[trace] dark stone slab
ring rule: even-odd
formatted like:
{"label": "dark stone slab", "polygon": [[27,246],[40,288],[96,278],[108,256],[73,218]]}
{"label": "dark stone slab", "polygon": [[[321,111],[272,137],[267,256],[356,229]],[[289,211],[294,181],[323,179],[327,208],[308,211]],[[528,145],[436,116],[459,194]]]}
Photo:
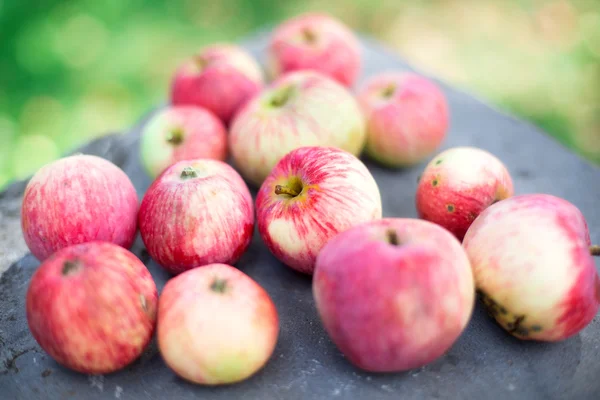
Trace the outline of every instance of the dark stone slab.
{"label": "dark stone slab", "polygon": [[[18,228],[20,198],[25,184],[16,184],[0,196],[0,272],[20,252],[18,259],[0,279],[0,397],[7,399],[175,399],[392,399],[576,399],[600,399],[600,323],[597,318],[583,332],[569,340],[554,344],[521,342],[508,336],[488,318],[479,305],[468,328],[448,354],[432,364],[421,369],[399,374],[368,374],[353,368],[329,340],[318,319],[312,298],[310,280],[284,267],[270,255],[256,234],[251,247],[237,266],[264,286],[275,300],[281,319],[281,335],[273,357],[265,368],[252,378],[235,386],[212,388],[199,387],[182,382],[164,365],[154,342],[137,362],[119,373],[103,376],[85,376],[65,370],[43,353],[29,334],[24,313],[24,297],[30,277],[39,264],[31,255],[25,255]],[[593,240],[600,243],[600,170],[571,153],[530,125],[494,110],[471,96],[440,82],[449,100],[452,114],[451,129],[444,148],[459,145],[480,146],[504,159],[514,178],[517,193],[545,192],[563,197],[580,207],[588,219]],[[385,216],[415,217],[414,196],[417,177],[425,164],[401,171],[392,171],[367,162],[382,189]],[[149,183],[138,164],[137,143],[141,123],[130,132],[101,139],[89,145],[81,152],[100,155],[113,161],[127,172],[142,196]],[[411,69],[408,65],[372,41],[364,39],[365,65],[364,76],[390,69]],[[147,265],[161,290],[168,276],[147,256],[139,239],[133,250]],[[259,36],[244,44],[264,61],[265,36]]]}

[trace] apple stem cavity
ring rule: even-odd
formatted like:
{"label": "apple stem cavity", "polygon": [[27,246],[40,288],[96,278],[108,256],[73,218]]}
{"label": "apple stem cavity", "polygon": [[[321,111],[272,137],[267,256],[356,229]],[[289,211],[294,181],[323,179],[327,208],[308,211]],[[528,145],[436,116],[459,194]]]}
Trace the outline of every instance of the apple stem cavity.
{"label": "apple stem cavity", "polygon": [[593,245],[591,246],[590,247],[590,253],[592,256],[596,256],[600,257],[600,245]]}
{"label": "apple stem cavity", "polygon": [[277,185],[275,187],[275,194],[280,195],[282,194],[292,196],[290,197],[295,197],[300,193],[291,188],[287,186]]}
{"label": "apple stem cavity", "polygon": [[67,277],[75,274],[79,272],[82,268],[82,266],[80,262],[76,260],[71,261],[69,260],[70,261],[65,261],[61,272],[63,276]]}
{"label": "apple stem cavity", "polygon": [[317,38],[317,36],[313,30],[306,28],[302,30],[302,37],[305,42],[309,44],[313,44],[316,42]]}
{"label": "apple stem cavity", "polygon": [[184,133],[183,129],[181,128],[175,128],[168,133],[167,138],[167,142],[173,145],[177,146],[183,143]]}
{"label": "apple stem cavity", "polygon": [[381,94],[383,98],[388,99],[392,97],[396,90],[396,85],[392,83],[390,84],[384,88]]}
{"label": "apple stem cavity", "polygon": [[391,245],[396,246],[400,245],[400,242],[396,231],[392,229],[391,229],[386,232],[386,236],[387,242]]}
{"label": "apple stem cavity", "polygon": [[211,290],[217,293],[225,293],[228,287],[227,285],[227,281],[224,279],[215,278],[211,284],[210,287]]}
{"label": "apple stem cavity", "polygon": [[189,166],[188,166],[184,168],[180,176],[182,180],[190,179],[198,177],[198,173],[197,172],[193,167]]}
{"label": "apple stem cavity", "polygon": [[270,104],[272,107],[279,108],[283,107],[291,98],[295,87],[291,86],[286,86],[276,91],[271,99]]}
{"label": "apple stem cavity", "polygon": [[208,63],[207,61],[204,57],[200,56],[199,56],[194,59],[194,64],[198,72],[202,72],[207,65]]}

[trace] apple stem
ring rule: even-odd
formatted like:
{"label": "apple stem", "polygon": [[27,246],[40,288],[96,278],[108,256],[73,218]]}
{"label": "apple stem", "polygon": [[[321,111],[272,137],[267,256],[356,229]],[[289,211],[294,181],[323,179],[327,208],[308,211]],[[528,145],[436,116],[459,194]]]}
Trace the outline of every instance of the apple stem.
{"label": "apple stem", "polygon": [[298,195],[300,193],[287,186],[277,185],[275,187],[275,194],[278,195],[283,194],[288,195],[294,197]]}
{"label": "apple stem", "polygon": [[198,176],[197,172],[193,167],[189,166],[186,166],[181,173],[181,179],[186,179],[195,178]]}
{"label": "apple stem", "polygon": [[391,98],[394,93],[396,89],[396,85],[392,83],[383,89],[382,93],[382,97],[387,98]]}
{"label": "apple stem", "polygon": [[63,267],[61,272],[63,276],[69,276],[75,274],[81,269],[81,265],[79,261],[77,260],[68,260],[64,262]]}
{"label": "apple stem", "polygon": [[179,128],[175,128],[168,133],[167,138],[167,142],[174,145],[180,145],[183,141],[184,134],[183,129]]}
{"label": "apple stem", "polygon": [[305,28],[302,32],[302,36],[305,42],[310,44],[314,44],[316,41],[317,37],[315,33],[311,30],[307,28]]}
{"label": "apple stem", "polygon": [[387,236],[388,243],[392,245],[397,246],[400,244],[398,236],[396,231],[392,229],[389,229],[386,234]]}
{"label": "apple stem", "polygon": [[590,254],[593,256],[600,256],[600,245],[594,245],[590,246]]}
{"label": "apple stem", "polygon": [[211,284],[210,289],[215,292],[219,293],[223,293],[226,291],[227,287],[227,281],[224,279],[215,278]]}
{"label": "apple stem", "polygon": [[270,103],[272,107],[276,107],[277,108],[282,107],[288,102],[292,95],[294,88],[293,86],[287,86],[276,91],[271,99]]}

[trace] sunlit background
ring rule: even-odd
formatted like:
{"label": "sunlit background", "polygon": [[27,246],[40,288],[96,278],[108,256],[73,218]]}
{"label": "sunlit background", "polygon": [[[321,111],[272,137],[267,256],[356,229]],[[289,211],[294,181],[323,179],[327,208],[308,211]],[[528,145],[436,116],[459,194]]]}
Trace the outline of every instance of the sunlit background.
{"label": "sunlit background", "polygon": [[149,1],[135,0],[39,0],[0,0],[0,188],[13,180],[26,178],[39,167],[95,137],[127,129],[156,104],[165,100],[171,74],[178,63],[204,45],[216,41],[237,41],[257,30],[307,10],[326,11],[336,16],[356,30],[378,38],[417,67],[469,91],[500,108],[533,122],[564,144],[593,162],[600,163],[600,3],[596,0],[514,0],[453,0],[431,1],[387,0],[331,0],[327,1],[227,0],[218,1],[178,0]]}

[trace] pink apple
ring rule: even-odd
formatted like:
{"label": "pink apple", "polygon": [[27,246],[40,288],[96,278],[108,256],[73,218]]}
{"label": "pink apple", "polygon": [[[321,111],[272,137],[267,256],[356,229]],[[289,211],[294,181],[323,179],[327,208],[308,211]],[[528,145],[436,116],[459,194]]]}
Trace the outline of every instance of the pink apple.
{"label": "pink apple", "polygon": [[117,245],[107,242],[89,242],[63,248],[44,261],[32,276],[26,295],[26,316],[31,333],[42,349],[61,365],[78,372],[88,374],[104,374],[118,371],[137,359],[148,345],[154,332],[158,302],[157,288],[145,265],[129,251]]}
{"label": "pink apple", "polygon": [[121,169],[106,159],[89,155],[73,155],[52,162],[39,169],[29,182],[24,193],[21,214],[22,229],[25,241],[32,254],[41,262],[56,251],[71,245],[94,241],[108,241],[129,249],[135,240],[137,229],[138,196],[130,179]]}
{"label": "pink apple", "polygon": [[140,156],[143,166],[150,177],[154,179],[167,168],[178,161],[203,158],[214,159],[224,161],[227,157],[227,131],[222,122],[211,112],[203,108],[192,106],[169,106],[152,116],[143,129],[140,140]]}
{"label": "pink apple", "polygon": [[360,223],[382,218],[382,204],[378,185],[364,164],[352,154],[339,149],[328,147],[301,147],[287,154],[275,167],[261,187],[256,199],[258,230],[271,253],[282,262],[293,269],[306,274],[312,274],[316,257],[327,241],[340,232]]}
{"label": "pink apple", "polygon": [[178,274],[190,269],[213,263],[235,264],[248,247],[254,230],[254,213],[253,200],[247,186],[239,174],[231,167],[222,161],[206,159],[180,161],[170,167],[154,181],[144,196],[139,213],[139,228],[144,243],[149,253],[154,260],[172,274]]}
{"label": "pink apple", "polygon": [[276,77],[289,72],[301,70],[315,70],[327,75],[334,79],[344,86],[351,87],[355,82],[361,70],[361,52],[359,43],[354,33],[341,21],[329,15],[322,13],[306,13],[287,20],[280,24],[274,31],[271,37],[268,48],[269,72],[272,76]]}
{"label": "pink apple", "polygon": [[180,377],[190,382],[203,385],[220,385],[236,383],[247,379],[256,373],[268,362],[275,348],[279,332],[279,320],[276,308],[268,294],[256,281],[237,269],[225,264],[212,264],[204,267],[187,271],[168,281],[160,297],[157,330],[158,343],[161,355],[168,366]]}
{"label": "pink apple", "polygon": [[217,116],[227,125],[239,108],[250,98],[258,92],[264,83],[263,73],[260,66],[251,54],[237,45],[226,43],[217,43],[201,49],[199,53],[184,62],[176,71],[171,86],[171,100],[173,105],[195,105],[208,109]]}
{"label": "pink apple", "polygon": [[476,285],[485,305],[498,324],[515,337],[526,340],[557,341],[566,339],[578,333],[590,323],[597,313],[600,303],[600,282],[592,255],[597,248],[592,246],[586,221],[578,208],[566,200],[547,194],[525,194],[504,200],[488,208],[479,215],[465,235],[463,245],[469,257],[474,273]]}
{"label": "pink apple", "polygon": [[417,164],[433,154],[441,145],[446,136],[449,123],[449,109],[443,92],[431,81],[414,73],[398,72],[387,72],[374,76],[366,81],[358,94],[359,102],[367,120],[368,137],[365,151],[374,160],[391,167],[407,167]]}
{"label": "pink apple", "polygon": [[458,240],[446,230],[435,224],[420,219],[386,218],[357,225],[332,238],[318,255],[313,280],[313,292],[318,313],[328,334],[339,349],[351,363],[362,369],[373,372],[398,372],[421,367],[437,359],[447,352],[466,328],[474,307],[475,289],[469,261]]}
{"label": "pink apple", "polygon": [[514,194],[513,182],[508,170],[498,158],[485,150],[471,147],[456,147],[444,151],[433,158],[427,165],[419,181],[416,194],[416,205],[419,216],[424,219],[438,224],[449,230],[461,240],[472,222],[482,211],[495,202],[508,198]]}
{"label": "pink apple", "polygon": [[356,155],[361,154],[366,138],[365,122],[357,102],[348,90],[331,79],[319,73],[308,71],[287,74],[274,82],[259,95],[249,102],[238,114],[232,124],[229,139],[230,150],[238,170],[253,184],[258,187],[281,158],[290,151],[303,146],[320,146],[337,147]]}

